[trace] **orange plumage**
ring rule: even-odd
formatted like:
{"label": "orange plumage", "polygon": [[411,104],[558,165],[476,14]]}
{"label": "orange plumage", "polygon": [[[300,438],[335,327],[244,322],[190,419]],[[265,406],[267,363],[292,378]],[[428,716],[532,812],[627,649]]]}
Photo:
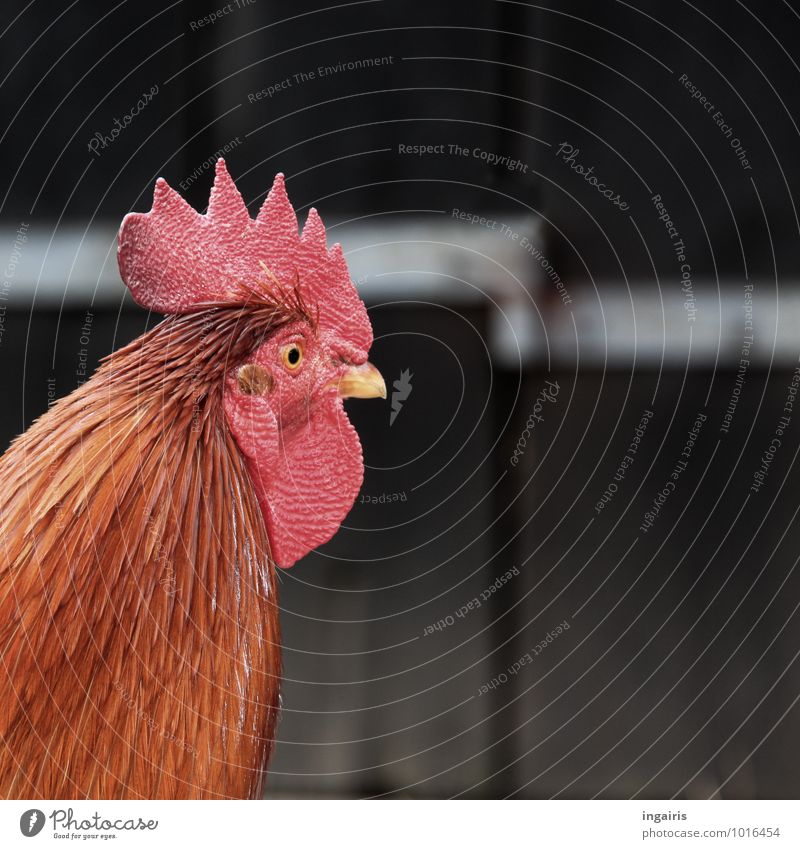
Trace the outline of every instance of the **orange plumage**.
{"label": "orange plumage", "polygon": [[[5,504],[0,521],[2,564],[0,571],[0,683],[2,754],[0,758],[0,787],[7,798],[182,798],[251,795],[259,791],[277,716],[280,655],[275,578],[264,523],[239,452],[223,420],[221,373],[228,363],[245,360],[265,329],[286,319],[272,306],[262,305],[246,309],[222,308],[168,320],[107,360],[92,380],[60,402],[16,441],[0,461]],[[208,360],[197,370],[196,351],[202,336]]]}

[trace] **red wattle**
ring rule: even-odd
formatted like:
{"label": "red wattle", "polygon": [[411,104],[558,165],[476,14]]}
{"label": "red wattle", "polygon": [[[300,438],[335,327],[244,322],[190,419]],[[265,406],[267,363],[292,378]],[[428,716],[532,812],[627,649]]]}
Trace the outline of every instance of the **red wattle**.
{"label": "red wattle", "polygon": [[289,568],[311,550],[328,541],[336,532],[352,506],[363,482],[363,456],[359,438],[336,396],[329,396],[313,406],[306,421],[290,432],[282,431],[277,456],[248,458],[247,462],[266,521],[274,561],[279,566]]}

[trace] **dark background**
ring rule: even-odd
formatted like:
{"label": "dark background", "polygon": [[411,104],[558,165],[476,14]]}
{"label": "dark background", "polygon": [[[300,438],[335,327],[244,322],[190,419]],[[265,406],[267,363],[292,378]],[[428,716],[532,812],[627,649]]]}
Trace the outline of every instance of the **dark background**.
{"label": "dark background", "polygon": [[[301,218],[316,205],[329,227],[360,217],[389,242],[407,222],[426,225],[433,241],[454,207],[506,222],[537,216],[537,243],[572,295],[566,307],[533,258],[519,294],[534,319],[518,340],[530,354],[515,363],[498,354],[492,331],[493,300],[510,297],[496,268],[470,263],[461,247],[442,245],[436,267],[420,269],[413,243],[401,250],[402,264],[373,269],[391,276],[389,289],[363,288],[375,330],[374,360],[390,384],[409,368],[414,389],[391,427],[388,402],[351,405],[367,461],[364,495],[403,494],[403,500],[356,504],[335,540],[281,576],[285,673],[282,721],[266,794],[332,796],[796,797],[799,789],[798,528],[798,407],[759,493],[749,489],[781,414],[798,354],[798,122],[800,17],[790,3],[677,3],[357,2],[333,6],[256,0],[197,30],[191,23],[219,8],[203,3],[79,2],[7,4],[0,37],[3,268],[21,221],[38,244],[63,252],[64,285],[46,290],[33,267],[15,274],[0,348],[3,446],[46,408],[49,376],[63,395],[76,386],[77,350],[87,309],[95,315],[88,355],[92,364],[157,321],[118,293],[75,291],[69,264],[85,234],[109,241],[125,212],[149,209],[154,179],[163,176],[201,210],[207,203],[214,154],[233,142],[225,161],[254,214],[279,169]],[[687,246],[702,321],[689,328],[671,245],[650,199],[659,192]],[[743,292],[754,286],[754,352],[729,432],[719,429],[734,388],[743,336]],[[689,430],[700,412],[707,416],[685,470],[651,530],[640,531],[641,520],[679,460]],[[470,156],[400,154],[398,144],[441,144],[498,152],[528,165],[524,174]],[[516,468],[508,461],[546,379],[561,387]],[[564,141],[627,201],[619,211],[555,154]],[[602,513],[595,510],[647,408],[654,412],[633,465]],[[159,93],[97,157],[86,146],[156,84]],[[683,73],[712,101],[748,153],[746,170],[718,125],[678,80]],[[468,275],[443,294],[407,297],[402,283],[461,269]],[[293,74],[370,57],[393,57],[390,63],[296,83]],[[477,695],[566,619],[569,627],[506,683]],[[463,619],[453,614],[512,568],[519,572]],[[247,96],[287,77],[292,85],[252,104]]]}

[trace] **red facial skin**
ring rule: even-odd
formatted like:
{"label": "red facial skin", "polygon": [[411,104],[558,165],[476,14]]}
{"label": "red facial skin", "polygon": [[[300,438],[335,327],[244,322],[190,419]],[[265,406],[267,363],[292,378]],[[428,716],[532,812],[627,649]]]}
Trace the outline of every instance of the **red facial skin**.
{"label": "red facial skin", "polygon": [[[367,352],[355,348],[329,331],[315,329],[302,320],[277,330],[257,351],[251,362],[263,368],[271,378],[271,387],[262,395],[245,394],[238,385],[236,369],[228,374],[224,394],[225,410],[232,432],[246,459],[267,526],[273,558],[278,566],[287,567],[333,536],[353,503],[363,481],[363,463],[360,441],[344,410],[338,382],[352,366],[367,363]],[[302,353],[299,362],[293,366],[287,354],[294,346]]]}

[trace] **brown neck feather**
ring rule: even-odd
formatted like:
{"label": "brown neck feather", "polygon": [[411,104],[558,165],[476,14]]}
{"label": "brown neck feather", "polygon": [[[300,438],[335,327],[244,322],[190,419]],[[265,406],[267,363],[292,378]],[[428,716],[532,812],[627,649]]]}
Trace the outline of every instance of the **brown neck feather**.
{"label": "brown neck feather", "polygon": [[222,390],[224,373],[244,361],[274,328],[296,315],[275,303],[260,302],[243,307],[214,305],[192,315],[172,317],[107,359],[92,379],[52,407],[0,459],[0,477],[4,498],[0,521],[0,732],[0,793],[6,797],[103,798],[241,797],[258,793],[277,717],[280,653],[275,576],[262,515],[242,459],[223,417]]}

